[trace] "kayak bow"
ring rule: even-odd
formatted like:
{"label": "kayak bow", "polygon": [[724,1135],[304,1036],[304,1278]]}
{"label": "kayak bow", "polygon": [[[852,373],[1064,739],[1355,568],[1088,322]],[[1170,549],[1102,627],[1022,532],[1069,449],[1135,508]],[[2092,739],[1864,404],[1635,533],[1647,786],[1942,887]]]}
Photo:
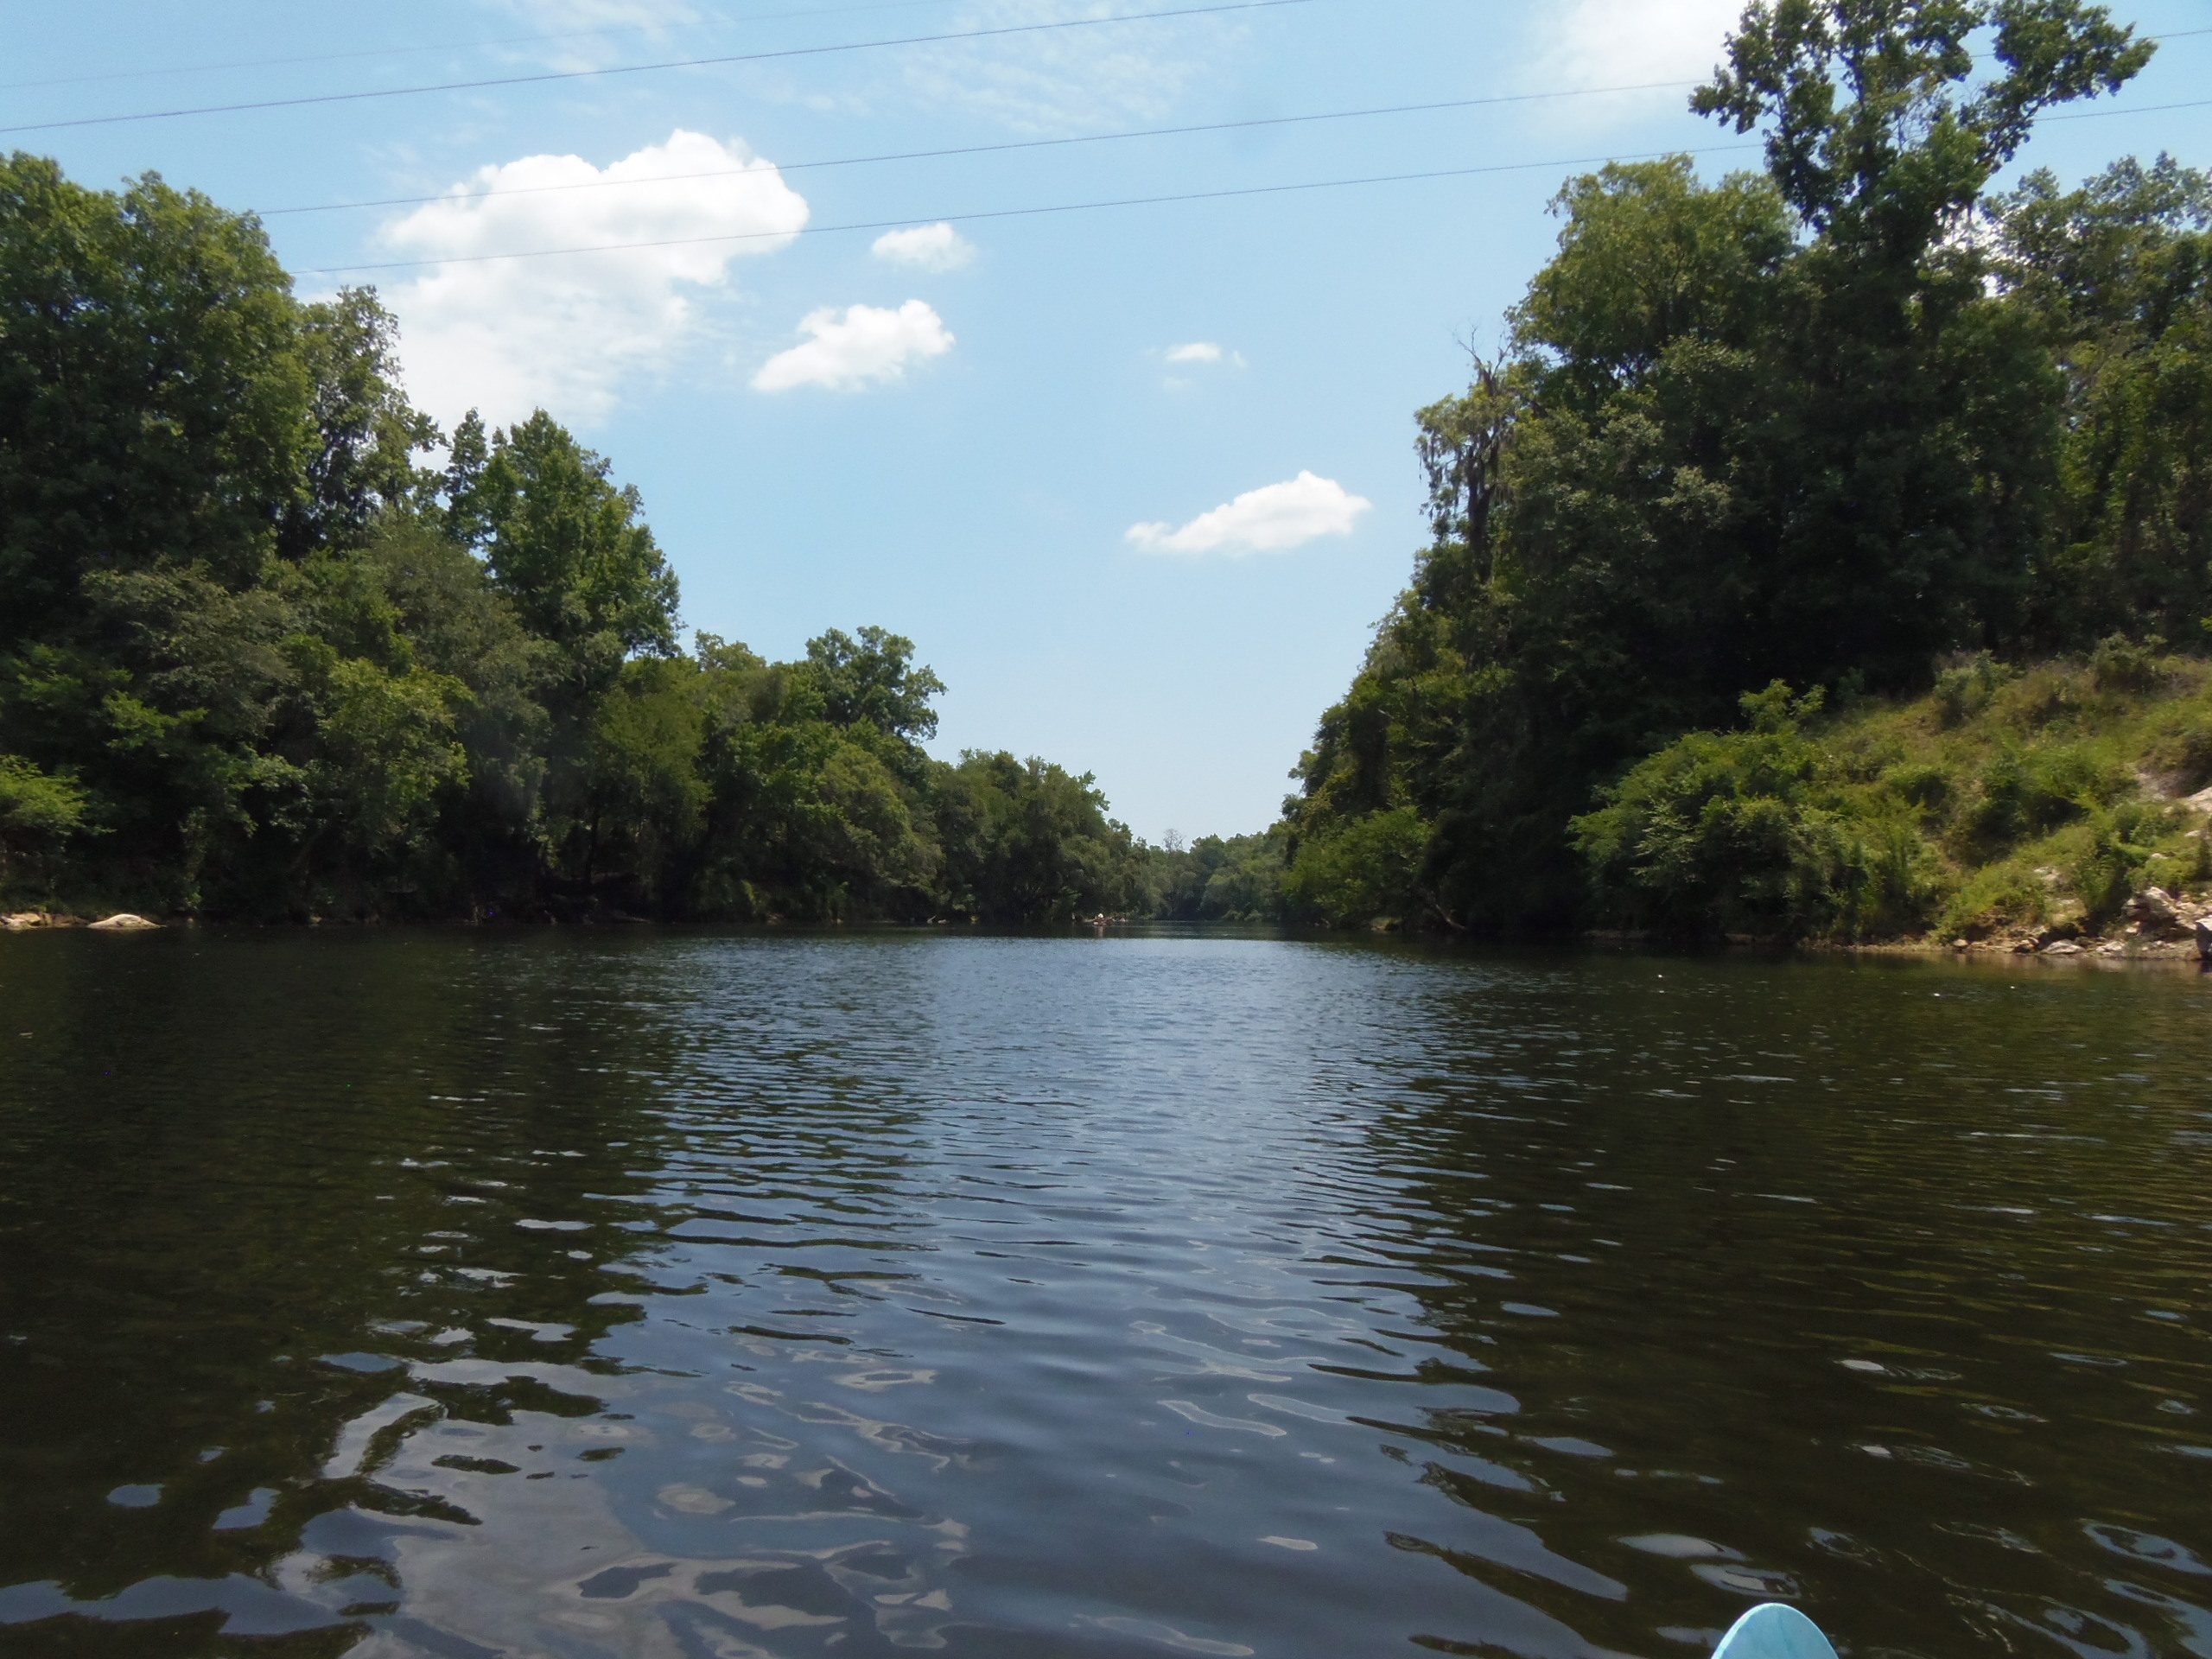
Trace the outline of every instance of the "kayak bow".
{"label": "kayak bow", "polygon": [[1715,1649],[1712,1659],[1838,1659],[1834,1648],[1815,1624],[1792,1606],[1771,1602],[1751,1609],[1732,1626]]}

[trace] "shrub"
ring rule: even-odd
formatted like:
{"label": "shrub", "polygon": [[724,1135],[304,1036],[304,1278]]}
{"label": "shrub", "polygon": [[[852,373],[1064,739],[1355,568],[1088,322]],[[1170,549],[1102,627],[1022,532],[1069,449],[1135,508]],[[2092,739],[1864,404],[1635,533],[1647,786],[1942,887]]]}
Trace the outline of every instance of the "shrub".
{"label": "shrub", "polygon": [[1801,732],[1802,721],[1821,708],[1818,692],[1796,700],[1780,683],[1741,700],[1751,729],[1733,733],[1692,733],[1641,762],[1600,797],[1600,809],[1575,820],[1571,829],[1578,849],[1590,868],[1602,907],[1670,931],[1700,933],[1741,931],[1795,935],[1818,930],[1854,906],[1847,894],[1866,892],[1870,909],[1889,901],[1870,896],[1881,883],[1882,852],[1817,799],[1825,769],[1821,750]]}
{"label": "shrub", "polygon": [[1949,769],[1936,761],[1916,761],[1893,766],[1882,775],[1881,781],[1891,791],[1914,807],[1928,810],[1939,810],[1949,803],[1953,790],[1953,779]]}
{"label": "shrub", "polygon": [[1357,819],[1326,837],[1303,845],[1282,880],[1283,894],[1293,910],[1337,925],[1353,925],[1382,919],[1407,919],[1429,908],[1422,898],[1420,878],[1432,836],[1430,828],[1409,805]]}
{"label": "shrub", "polygon": [[1955,727],[1987,709],[1999,690],[2015,677],[2014,671],[1983,652],[1949,660],[1940,666],[1933,695],[1945,725]]}
{"label": "shrub", "polygon": [[1986,847],[2008,847],[2077,819],[2116,799],[2135,785],[2133,772],[2087,744],[2023,746],[2007,741],[1981,770],[1974,796],[1961,817],[1961,827],[1970,838]]}
{"label": "shrub", "polygon": [[2138,875],[2158,853],[2156,839],[2169,824],[2165,809],[2152,802],[2129,801],[2094,815],[2087,843],[2075,860],[2070,872],[2073,885],[2093,923],[2101,925],[2115,916],[2138,887]]}
{"label": "shrub", "polygon": [[2052,918],[2051,893],[2044,881],[2018,861],[1989,865],[1969,877],[1941,912],[1937,929],[1943,936],[1980,938],[2012,929],[2039,927]]}
{"label": "shrub", "polygon": [[2089,660],[2092,675],[2100,691],[2139,694],[2152,690],[2161,679],[2161,660],[2165,641],[2154,635],[2139,644],[2117,632],[2102,640],[2094,649]]}

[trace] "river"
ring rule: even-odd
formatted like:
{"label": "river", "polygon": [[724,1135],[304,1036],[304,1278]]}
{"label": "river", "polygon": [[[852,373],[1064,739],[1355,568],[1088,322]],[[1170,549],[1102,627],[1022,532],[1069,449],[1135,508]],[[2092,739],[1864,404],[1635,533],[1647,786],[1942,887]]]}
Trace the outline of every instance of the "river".
{"label": "river", "polygon": [[30,1656],[357,1655],[357,1659],[850,1659],[932,1649],[952,1659],[1699,1656],[1754,1601],[1793,1599],[1856,1656],[2212,1655],[2212,980],[2185,973],[1545,952],[1145,931],[1107,937],[682,933],[641,930],[10,935],[0,947],[0,1653]]}

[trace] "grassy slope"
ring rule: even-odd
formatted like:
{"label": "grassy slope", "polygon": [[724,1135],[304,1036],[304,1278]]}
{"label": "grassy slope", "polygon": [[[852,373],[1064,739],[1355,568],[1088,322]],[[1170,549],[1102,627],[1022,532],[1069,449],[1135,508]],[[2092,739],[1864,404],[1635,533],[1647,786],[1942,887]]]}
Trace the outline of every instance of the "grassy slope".
{"label": "grassy slope", "polygon": [[1981,658],[1946,671],[1931,695],[1907,702],[1860,702],[1808,732],[1824,753],[1827,795],[1839,810],[1871,819],[1911,812],[1928,896],[1920,915],[1930,938],[2010,943],[2071,928],[2088,937],[2117,938],[2126,929],[2128,898],[2152,885],[2198,905],[2212,896],[2212,842],[2207,836],[2208,801],[2190,798],[2212,781],[2212,664],[2111,645],[2088,662],[2050,662],[2018,671]]}

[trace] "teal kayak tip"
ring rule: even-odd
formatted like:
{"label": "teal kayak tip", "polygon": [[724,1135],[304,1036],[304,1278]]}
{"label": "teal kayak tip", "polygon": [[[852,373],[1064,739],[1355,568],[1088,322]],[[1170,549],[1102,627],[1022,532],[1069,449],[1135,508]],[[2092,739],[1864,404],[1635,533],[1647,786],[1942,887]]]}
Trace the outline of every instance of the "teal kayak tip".
{"label": "teal kayak tip", "polygon": [[1732,1626],[1715,1649],[1712,1659],[1837,1659],[1836,1650],[1815,1623],[1794,1607],[1771,1602],[1751,1609]]}

